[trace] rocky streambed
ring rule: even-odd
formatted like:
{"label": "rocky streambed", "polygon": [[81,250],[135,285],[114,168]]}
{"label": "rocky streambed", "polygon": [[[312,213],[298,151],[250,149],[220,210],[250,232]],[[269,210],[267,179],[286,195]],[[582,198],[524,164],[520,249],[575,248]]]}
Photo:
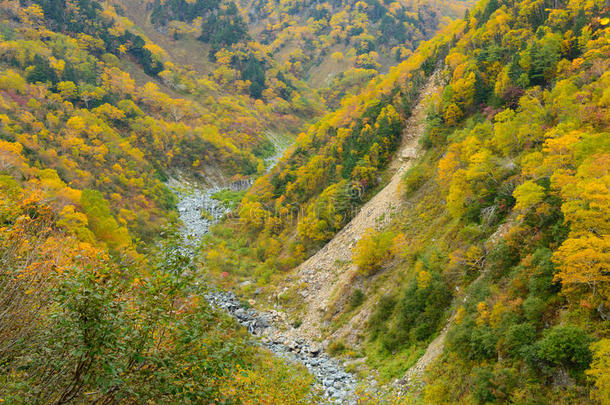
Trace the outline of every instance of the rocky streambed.
{"label": "rocky streambed", "polygon": [[227,214],[231,212],[230,208],[223,204],[220,200],[213,198],[215,194],[224,190],[241,191],[250,187],[252,183],[250,180],[246,180],[236,181],[224,186],[216,185],[205,188],[178,178],[171,178],[166,184],[178,198],[177,208],[183,225],[181,232],[184,242],[191,247],[196,247],[201,239],[209,230],[211,226],[218,222]]}
{"label": "rocky streambed", "polygon": [[286,325],[285,315],[277,311],[258,311],[252,308],[247,308],[237,297],[233,292],[214,291],[206,294],[205,298],[213,307],[221,309],[229,313],[253,335],[259,337],[261,344],[278,356],[285,359],[303,364],[316,379],[322,388],[329,403],[343,404],[354,403],[353,397],[356,386],[356,381],[353,375],[345,371],[342,364],[325,353],[321,345],[315,342],[308,342],[303,339],[294,339],[283,334],[277,327]]}
{"label": "rocky streambed", "polygon": [[[213,307],[224,310],[231,315],[253,335],[257,337],[260,343],[279,357],[303,364],[316,379],[323,391],[328,403],[341,404],[355,404],[354,394],[356,386],[356,381],[353,375],[347,372],[340,362],[330,357],[319,343],[291,337],[282,331],[293,327],[288,323],[284,313],[276,311],[258,311],[241,302],[233,292],[212,290],[204,297]],[[167,184],[179,199],[177,206],[180,218],[183,223],[182,232],[183,248],[194,254],[201,238],[209,231],[210,227],[222,219],[231,210],[213,197],[214,193],[227,189],[240,191],[250,187],[251,183],[247,181],[236,182],[223,186],[216,186],[205,188],[177,179],[171,179]]]}

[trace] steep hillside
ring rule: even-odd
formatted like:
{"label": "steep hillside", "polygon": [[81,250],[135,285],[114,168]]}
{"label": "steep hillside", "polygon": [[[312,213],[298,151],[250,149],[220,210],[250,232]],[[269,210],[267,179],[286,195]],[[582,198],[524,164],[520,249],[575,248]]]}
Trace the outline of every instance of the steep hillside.
{"label": "steep hillside", "polygon": [[[132,403],[311,404],[353,397],[361,403],[610,403],[610,30],[610,7],[607,0],[483,0],[463,15],[467,2],[390,1],[75,0],[3,0],[0,9],[0,403]],[[202,229],[192,241],[179,226],[175,195],[187,196],[184,184],[194,184],[209,204],[199,204],[200,194],[189,195],[187,222]],[[292,137],[295,141],[278,161],[278,153]],[[216,310],[217,303],[247,326]],[[205,187],[232,182],[234,190]],[[297,359],[303,366],[284,361],[284,355]],[[445,16],[465,16],[450,23]]]}
{"label": "steep hillside", "polygon": [[[527,9],[525,2],[516,5],[491,2],[482,4],[455,37],[460,38],[445,59],[448,84],[429,114],[425,157],[405,178],[407,208],[388,227],[358,241],[354,260],[360,271],[345,269],[340,278],[351,282],[338,284],[322,324],[335,341],[359,352],[386,377],[397,376],[421,354],[424,347],[449,320],[448,328],[426,353],[425,360],[407,374],[407,388],[416,388],[427,365],[442,353],[422,380],[428,384],[423,392],[426,403],[505,401],[547,401],[549,396],[562,403],[602,400],[608,388],[600,378],[604,370],[608,296],[603,292],[607,288],[608,194],[608,123],[604,95],[608,77],[608,22],[595,16],[609,12],[603,1],[596,5],[572,4],[567,9]],[[590,380],[583,372],[593,364]],[[318,292],[307,298],[315,303]],[[511,43],[512,36],[517,34],[520,40]]]}
{"label": "steep hillside", "polygon": [[[307,400],[315,402],[311,377],[302,369],[273,358],[252,345],[247,334],[225,315],[211,309],[202,298],[207,287],[194,277],[193,259],[175,246],[182,241],[174,236],[175,198],[163,181],[177,172],[206,180],[213,173],[223,177],[252,175],[265,170],[264,161],[273,151],[265,131],[296,125],[292,110],[256,101],[241,91],[227,91],[178,64],[169,62],[164,52],[147,38],[132,31],[133,23],[98,1],[39,1],[5,1],[0,4],[0,353],[0,401],[8,403],[161,403],[260,402],[262,397],[285,403]],[[251,379],[246,392],[240,385]]]}
{"label": "steep hillside", "polygon": [[[379,72],[385,72],[391,66],[405,59],[421,40],[431,37],[437,29],[451,19],[462,15],[471,1],[436,2],[432,1],[417,2],[351,1],[337,2],[325,1],[321,2],[229,1],[201,0],[190,2],[183,0],[141,2],[128,0],[115,2],[117,9],[122,9],[158,43],[172,43],[170,53],[185,55],[190,64],[206,74],[218,69],[217,62],[228,56],[232,59],[224,66],[238,71],[242,78],[249,80],[257,95],[269,99],[271,92],[260,93],[268,89],[283,98],[291,92],[293,86],[305,86],[320,90],[327,105],[335,109],[344,95],[358,91]],[[244,54],[252,54],[244,64]]]}
{"label": "steep hillside", "polygon": [[449,22],[449,18],[461,17],[472,1],[437,2],[433,1],[339,1],[258,1],[244,2],[248,17],[256,36],[264,44],[268,45],[275,59],[296,75],[303,78],[313,87],[320,88],[325,99],[336,107],[343,96],[361,91],[368,81],[378,74],[387,72],[389,68],[406,59],[422,40],[428,39],[442,26]]}
{"label": "steep hillside", "polygon": [[334,52],[339,52],[333,57],[337,62],[365,69],[379,69],[384,61],[385,68],[400,61],[422,40],[430,37],[434,32],[442,16],[439,8],[425,2],[418,4],[406,2],[389,3],[376,1],[362,2],[351,1],[335,2],[289,1],[255,1],[248,4],[248,17],[258,31],[262,43],[269,44],[273,53],[281,57],[281,62],[290,65],[294,71],[301,71],[307,76],[329,56]]}
{"label": "steep hillside", "polygon": [[[383,382],[408,374],[407,391],[422,396],[425,403],[549,402],[574,403],[607,402],[608,342],[608,222],[610,218],[608,163],[608,60],[610,48],[610,20],[607,2],[488,1],[481,2],[465,19],[450,26],[385,77],[373,82],[360,96],[344,100],[340,109],[311,128],[270,174],[258,180],[242,202],[238,221],[226,223],[211,239],[206,267],[211,271],[227,271],[237,279],[254,278],[270,292],[270,302],[288,309],[297,334],[323,338],[331,351],[352,361],[365,375],[376,369]],[[393,187],[391,160],[406,122],[416,119],[421,107],[414,109],[424,83],[438,66],[440,93],[429,101],[420,153],[402,179],[403,194],[384,213],[367,211]]]}
{"label": "steep hillside", "polygon": [[[322,248],[295,269],[294,275],[299,286],[298,295],[302,296],[306,308],[310,308],[301,317],[303,329],[311,338],[322,339],[320,327],[332,312],[331,306],[336,299],[346,300],[343,289],[351,284],[358,275],[359,270],[353,259],[353,251],[357,243],[375,230],[383,229],[404,209],[402,195],[402,178],[418,155],[420,147],[420,141],[424,135],[426,103],[430,97],[438,91],[438,75],[432,75],[420,92],[419,99],[406,123],[401,137],[402,141],[395,158],[388,170],[391,177],[387,184],[360,208],[352,220],[347,224]],[[367,319],[362,319],[363,312],[353,318],[346,329],[360,329],[356,326]],[[340,329],[338,336],[343,337]],[[345,268],[351,264],[351,268]]]}

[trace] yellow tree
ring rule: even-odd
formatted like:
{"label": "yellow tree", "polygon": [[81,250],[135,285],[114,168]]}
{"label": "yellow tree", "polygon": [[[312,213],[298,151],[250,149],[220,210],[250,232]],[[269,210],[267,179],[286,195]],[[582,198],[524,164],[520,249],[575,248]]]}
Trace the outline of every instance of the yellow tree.
{"label": "yellow tree", "polygon": [[117,68],[114,67],[110,68],[106,68],[102,75],[102,79],[104,86],[109,92],[113,93],[118,94],[122,97],[128,94],[133,94],[135,91],[135,82],[128,73],[124,72]]}
{"label": "yellow tree", "polygon": [[610,339],[602,339],[591,346],[593,353],[593,360],[590,369],[585,372],[593,379],[596,390],[592,391],[591,394],[592,399],[599,401],[600,404],[605,405],[610,405]]}
{"label": "yellow tree", "polygon": [[513,193],[516,200],[515,210],[520,211],[526,211],[535,205],[542,201],[545,195],[544,188],[532,181],[526,181],[526,182],[517,187]]}
{"label": "yellow tree", "polygon": [[556,275],[556,279],[561,280],[564,286],[564,290],[571,293],[576,288],[584,286],[588,287],[594,296],[599,293],[607,295],[607,288],[610,281],[610,237],[607,235],[600,237],[590,234],[584,236],[573,238],[568,238],[554,254],[553,258],[555,262],[560,268],[560,272]]}
{"label": "yellow tree", "polygon": [[447,108],[445,112],[445,117],[444,115],[445,123],[449,126],[456,126],[462,118],[463,117],[463,113],[459,106],[458,107],[455,103],[451,103]]}
{"label": "yellow tree", "polygon": [[570,225],[570,233],[568,238],[554,254],[553,258],[560,270],[555,278],[562,282],[565,290],[570,292],[582,287],[588,289],[594,298],[607,299],[610,292],[610,160],[610,152],[593,156],[580,166],[575,175],[568,175],[565,171],[555,174],[552,178],[553,185],[560,189],[560,193],[564,201],[562,209],[565,219]]}

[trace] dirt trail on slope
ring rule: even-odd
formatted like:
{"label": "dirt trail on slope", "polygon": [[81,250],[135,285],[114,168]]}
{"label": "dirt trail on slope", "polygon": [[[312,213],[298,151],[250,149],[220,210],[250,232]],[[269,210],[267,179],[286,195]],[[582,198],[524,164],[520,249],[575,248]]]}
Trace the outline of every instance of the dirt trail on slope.
{"label": "dirt trail on slope", "polygon": [[[358,214],[327,244],[313,256],[296,268],[293,282],[301,287],[297,292],[302,296],[307,309],[302,320],[302,324],[296,333],[309,339],[321,339],[321,329],[324,323],[323,318],[330,304],[334,294],[342,286],[349,284],[358,269],[351,263],[353,247],[369,228],[380,229],[387,225],[395,214],[399,213],[403,203],[401,181],[404,174],[412,165],[419,152],[419,139],[424,135],[426,112],[426,100],[438,91],[438,75],[434,74],[428,80],[421,93],[420,98],[405,126],[401,144],[395,158],[389,165],[389,169],[392,174],[391,180],[384,188],[362,207]],[[362,313],[334,334],[341,335],[342,330],[348,330],[352,323],[359,323],[365,320]]]}
{"label": "dirt trail on slope", "polygon": [[425,371],[436,358],[441,355],[444,349],[445,341],[448,330],[455,318],[455,313],[446,324],[440,333],[428,346],[425,352],[411,368],[409,368],[403,377],[396,382],[403,392],[414,391],[419,391],[423,386],[421,379]]}
{"label": "dirt trail on slope", "polygon": [[[444,327],[437,337],[428,345],[425,352],[411,368],[407,371],[403,377],[396,381],[402,392],[408,392],[419,391],[423,387],[422,376],[426,370],[438,356],[442,354],[444,348],[446,336],[449,329],[456,317],[455,311],[447,321]],[[498,228],[488,239],[486,244],[490,248],[501,238],[507,233],[510,227],[510,222],[506,222],[498,227]],[[472,284],[476,283],[486,275],[486,272],[482,272]],[[468,298],[468,295],[461,297],[460,301],[465,303]]]}

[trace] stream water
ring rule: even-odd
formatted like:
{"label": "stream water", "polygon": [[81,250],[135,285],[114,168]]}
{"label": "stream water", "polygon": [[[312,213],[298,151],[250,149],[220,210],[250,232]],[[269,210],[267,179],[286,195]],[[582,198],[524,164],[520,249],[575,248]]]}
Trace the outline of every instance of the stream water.
{"label": "stream water", "polygon": [[[355,404],[354,396],[356,381],[353,375],[347,372],[342,364],[328,355],[319,343],[289,338],[281,332],[289,326],[283,313],[275,311],[258,311],[243,304],[233,292],[210,289],[205,298],[212,306],[223,310],[231,315],[253,335],[259,338],[260,343],[266,347],[278,357],[303,364],[316,379],[326,398],[326,403],[343,404]],[[213,198],[214,194],[225,189],[236,191],[244,190],[252,186],[250,181],[235,182],[224,186],[203,187],[174,178],[166,183],[179,199],[177,206],[180,218],[183,224],[181,231],[183,242],[183,248],[194,254],[202,237],[209,232],[210,227],[221,220],[231,210],[218,200]],[[275,163],[279,158],[275,155],[271,164]]]}

